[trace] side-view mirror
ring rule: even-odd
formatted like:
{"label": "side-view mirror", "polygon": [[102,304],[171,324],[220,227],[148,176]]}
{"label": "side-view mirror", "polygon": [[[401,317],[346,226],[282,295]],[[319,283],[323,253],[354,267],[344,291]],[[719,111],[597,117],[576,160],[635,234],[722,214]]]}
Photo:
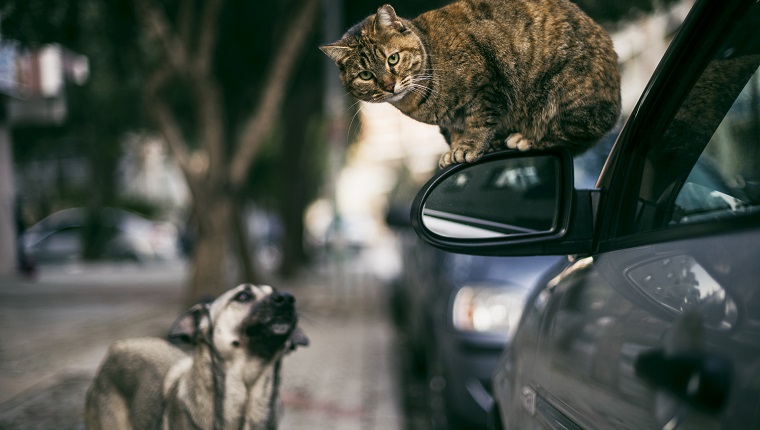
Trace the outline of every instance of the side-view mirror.
{"label": "side-view mirror", "polygon": [[411,228],[412,226],[410,215],[411,203],[405,204],[394,204],[387,208],[385,219],[386,225],[393,229],[400,229]]}
{"label": "side-view mirror", "polygon": [[[591,232],[591,204],[588,192],[580,193],[573,189],[573,167],[571,155],[563,149],[537,152],[503,151],[486,155],[476,163],[455,165],[438,173],[418,193],[412,208],[412,223],[419,236],[432,245],[452,252],[497,255],[536,255],[581,253],[590,246]],[[572,218],[583,217],[579,222],[571,224]],[[588,208],[579,211],[578,203]],[[583,198],[584,202],[578,202],[580,194]]]}

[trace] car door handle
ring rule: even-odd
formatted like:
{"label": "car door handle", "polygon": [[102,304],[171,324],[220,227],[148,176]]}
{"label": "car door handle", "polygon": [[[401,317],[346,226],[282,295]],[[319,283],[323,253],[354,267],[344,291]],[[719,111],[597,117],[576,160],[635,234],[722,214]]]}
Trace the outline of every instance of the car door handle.
{"label": "car door handle", "polygon": [[719,413],[724,405],[729,393],[732,377],[732,367],[729,361],[721,357],[707,355],[698,351],[685,353],[667,354],[662,350],[654,349],[643,353],[637,357],[634,366],[636,375],[655,387],[662,389],[682,400],[691,406],[708,413]]}

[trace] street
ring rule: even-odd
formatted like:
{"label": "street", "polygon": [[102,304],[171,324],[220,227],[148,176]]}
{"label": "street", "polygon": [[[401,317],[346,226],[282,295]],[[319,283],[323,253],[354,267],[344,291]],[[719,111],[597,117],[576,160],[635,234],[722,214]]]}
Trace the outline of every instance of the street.
{"label": "street", "polygon": [[[178,307],[186,274],[185,265],[175,264],[132,266],[45,267],[35,281],[5,278],[0,281],[0,429],[84,429],[82,415],[85,392],[109,344],[119,338],[143,336],[162,336],[182,310]],[[284,407],[280,429],[399,429],[403,428],[393,330],[387,314],[387,301],[381,284],[363,275],[332,283],[330,274],[314,273],[299,277],[298,281],[275,286],[296,296],[303,329],[311,340],[310,346],[296,351],[285,358],[281,397]]]}

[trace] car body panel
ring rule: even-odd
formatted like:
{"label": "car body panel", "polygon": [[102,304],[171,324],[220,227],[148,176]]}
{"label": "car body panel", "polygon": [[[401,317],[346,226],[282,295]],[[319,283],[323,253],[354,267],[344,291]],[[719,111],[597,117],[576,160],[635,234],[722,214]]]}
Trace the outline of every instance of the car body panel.
{"label": "car body panel", "polygon": [[[511,347],[519,356],[505,356],[494,381],[515,381],[511,386],[500,385],[496,390],[505,390],[499,401],[520,406],[509,411],[515,415],[502,418],[509,423],[516,415],[530,415],[523,405],[513,400],[519,398],[525,388],[531,388],[551,412],[536,410],[531,420],[517,421],[515,428],[554,428],[560,424],[550,412],[558,413],[582,429],[622,429],[663,428],[674,419],[687,428],[703,429],[722,428],[757,428],[760,424],[760,312],[757,278],[752,268],[754,262],[760,261],[760,228],[731,234],[658,244],[602,254],[576,261],[544,287],[529,306],[534,313],[532,323],[523,323]],[[685,353],[708,357],[722,357],[731,361],[732,375],[726,382],[730,385],[722,415],[702,413],[682,399],[645,381],[636,372],[636,362],[643,352],[661,349],[671,354]],[[724,307],[716,306],[713,312],[684,315],[667,304],[674,297],[654,297],[641,287],[642,283],[652,283],[651,289],[665,290],[685,301],[709,287],[713,293],[731,298],[727,315]],[[709,295],[701,298],[708,307]],[[509,369],[516,369],[510,376],[504,373]],[[749,252],[736,253],[737,248]]]}

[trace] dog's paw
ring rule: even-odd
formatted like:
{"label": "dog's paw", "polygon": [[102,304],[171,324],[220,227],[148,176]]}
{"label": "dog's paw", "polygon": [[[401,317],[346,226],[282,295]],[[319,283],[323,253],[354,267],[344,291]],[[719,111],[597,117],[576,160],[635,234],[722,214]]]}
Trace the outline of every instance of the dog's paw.
{"label": "dog's paw", "polygon": [[506,146],[511,149],[516,149],[520,151],[527,151],[535,146],[532,141],[528,139],[520,133],[511,133],[505,141]]}
{"label": "dog's paw", "polygon": [[442,155],[439,161],[439,166],[443,168],[452,164],[459,163],[471,163],[476,161],[481,158],[484,153],[484,150],[475,148],[474,146],[460,145],[456,148],[453,148]]}

